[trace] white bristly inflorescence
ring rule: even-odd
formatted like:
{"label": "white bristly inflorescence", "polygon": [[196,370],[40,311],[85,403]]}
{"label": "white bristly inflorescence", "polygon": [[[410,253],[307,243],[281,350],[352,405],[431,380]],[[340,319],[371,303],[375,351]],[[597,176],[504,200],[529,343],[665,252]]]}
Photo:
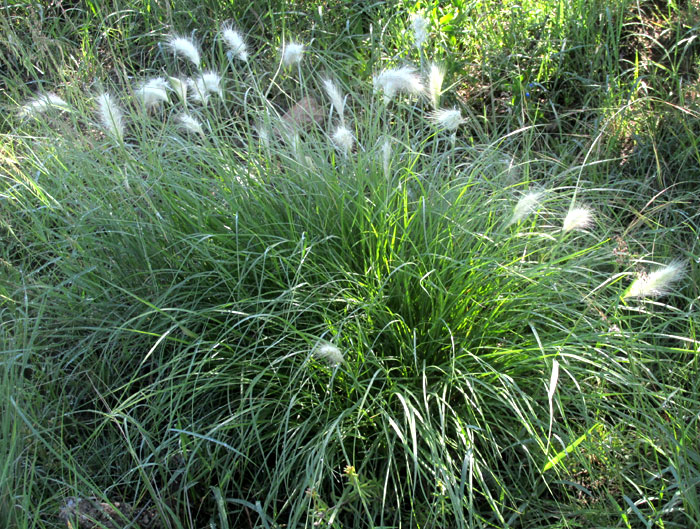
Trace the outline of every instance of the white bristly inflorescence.
{"label": "white bristly inflorescence", "polygon": [[623,298],[653,298],[660,297],[669,293],[673,285],[684,276],[685,266],[683,262],[679,261],[674,261],[667,265],[657,269],[650,273],[641,275],[632,283],[623,296]]}
{"label": "white bristly inflorescence", "polygon": [[591,226],[593,222],[593,217],[590,209],[582,207],[572,207],[567,214],[564,220],[562,228],[563,232],[567,232],[573,230],[582,230]]}
{"label": "white bristly inflorescence", "polygon": [[222,27],[221,33],[221,37],[227,45],[232,56],[237,58],[244,62],[247,62],[248,56],[247,46],[242,35],[236,30],[227,25]]}
{"label": "white bristly inflorescence", "polygon": [[149,110],[154,108],[162,103],[169,101],[167,90],[167,82],[162,77],[158,77],[142,82],[135,91],[135,95],[141,102],[144,107]]}
{"label": "white bristly inflorescence", "polygon": [[517,203],[513,210],[512,216],[508,223],[510,225],[517,223],[521,221],[537,209],[540,202],[544,195],[544,191],[531,191],[524,195],[523,195]]}
{"label": "white bristly inflorescence", "polygon": [[100,122],[107,132],[113,137],[122,141],[124,134],[124,126],[123,113],[113,97],[109,93],[105,92],[95,97],[98,104],[98,113]]}
{"label": "white bristly inflorescence", "polygon": [[395,95],[401,92],[413,95],[421,94],[424,89],[420,77],[412,66],[404,66],[398,68],[386,69],[374,76],[373,81],[375,92],[381,90],[384,95],[384,101],[387,103],[393,99]]}
{"label": "white bristly inflorescence", "polygon": [[181,36],[174,35],[169,37],[165,44],[177,55],[181,56],[192,62],[195,66],[199,68],[201,63],[201,57],[197,46],[194,40],[190,38]]}
{"label": "white bristly inflorescence", "polygon": [[282,51],[282,62],[283,66],[288,67],[300,63],[303,57],[304,51],[304,45],[293,41],[285,44]]}

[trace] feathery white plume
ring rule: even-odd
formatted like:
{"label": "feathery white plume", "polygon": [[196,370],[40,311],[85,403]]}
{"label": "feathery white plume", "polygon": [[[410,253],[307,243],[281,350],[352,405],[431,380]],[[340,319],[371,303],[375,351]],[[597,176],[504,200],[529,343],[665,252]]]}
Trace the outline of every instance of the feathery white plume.
{"label": "feathery white plume", "polygon": [[293,41],[284,45],[282,52],[282,64],[286,67],[299,63],[302,60],[304,51],[304,45]]}
{"label": "feathery white plume", "polygon": [[429,117],[438,128],[449,131],[455,131],[460,125],[464,123],[464,120],[461,115],[461,112],[455,108],[451,109],[441,109],[433,112]]}
{"label": "feathery white plume", "polygon": [[508,223],[510,225],[520,222],[536,209],[544,195],[544,191],[531,191],[522,196],[514,207],[512,216]]}
{"label": "feathery white plume", "polygon": [[145,108],[151,109],[164,102],[169,102],[167,91],[167,83],[164,78],[159,77],[145,81],[139,85],[134,94],[141,100],[141,102]]}
{"label": "feathery white plume", "polygon": [[442,91],[442,85],[444,80],[445,72],[444,67],[441,66],[435,63],[431,63],[427,79],[428,83],[427,90],[433,107],[436,111],[439,106],[440,98]]}
{"label": "feathery white plume", "polygon": [[114,99],[109,93],[105,92],[97,96],[98,110],[100,121],[104,128],[115,138],[122,140],[124,135],[124,131],[123,112]]}
{"label": "feathery white plume", "polygon": [[180,127],[188,132],[204,136],[204,131],[200,122],[196,118],[191,115],[187,113],[183,113],[177,116],[177,120]]}
{"label": "feathery white plume", "polygon": [[593,222],[593,217],[590,209],[582,207],[575,207],[570,209],[564,220],[562,228],[563,232],[567,232],[575,229],[578,230],[582,230],[591,226]]}
{"label": "feathery white plume", "polygon": [[238,58],[242,61],[247,62],[248,56],[247,46],[242,36],[238,31],[234,30],[231,26],[227,25],[222,27],[221,36],[226,44],[229,48],[231,55]]}
{"label": "feathery white plume", "polygon": [[332,344],[326,342],[317,344],[312,354],[317,358],[325,361],[332,366],[337,366],[343,363],[344,361],[343,355],[339,348]]}
{"label": "feathery white plume", "polygon": [[208,102],[209,95],[213,93],[218,95],[223,98],[223,91],[221,87],[221,78],[219,74],[212,71],[202,73],[194,81],[190,80],[189,83],[192,90],[192,97],[195,101],[199,101],[205,104]]}
{"label": "feathery white plume", "polygon": [[417,48],[421,48],[423,44],[424,44],[428,37],[428,29],[429,21],[422,16],[413,14],[412,19],[411,26],[412,30],[414,39],[414,44]]}
{"label": "feathery white plume", "polygon": [[46,94],[43,94],[36,97],[21,107],[20,116],[23,117],[35,116],[39,114],[43,113],[52,108],[57,108],[61,110],[70,110],[68,103],[54,93],[50,93]]}
{"label": "feathery white plume", "polygon": [[668,293],[673,285],[683,277],[685,268],[684,264],[680,261],[674,261],[669,264],[654,271],[648,274],[642,274],[633,282],[624,294],[622,298],[660,297]]}
{"label": "feathery white plume", "polygon": [[185,103],[187,96],[188,85],[188,81],[180,78],[172,77],[168,77],[168,82],[171,88],[176,94],[181,102]]}
{"label": "feathery white plume", "polygon": [[342,150],[345,155],[349,154],[352,150],[354,143],[354,138],[352,132],[344,126],[342,125],[337,128],[332,137],[332,139],[336,146]]}
{"label": "feathery white plume", "polygon": [[373,77],[374,88],[375,92],[382,90],[384,94],[384,100],[387,104],[398,92],[404,92],[413,95],[421,93],[424,90],[420,78],[413,67],[409,66],[404,66],[399,68],[386,69]]}
{"label": "feathery white plume", "polygon": [[342,125],[344,125],[344,112],[345,100],[338,86],[330,79],[324,79],[322,83],[325,90],[330,100],[338,115]]}
{"label": "feathery white plume", "polygon": [[201,59],[200,53],[194,40],[190,38],[181,36],[174,35],[169,37],[165,44],[177,55],[181,56],[192,62],[195,66],[200,67]]}

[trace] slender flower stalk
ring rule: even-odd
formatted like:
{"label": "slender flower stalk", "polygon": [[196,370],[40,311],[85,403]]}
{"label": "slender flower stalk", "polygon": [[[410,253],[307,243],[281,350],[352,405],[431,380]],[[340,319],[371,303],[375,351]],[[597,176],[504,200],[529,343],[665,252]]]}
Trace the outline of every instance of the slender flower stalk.
{"label": "slender flower stalk", "polygon": [[169,102],[169,98],[167,92],[167,81],[160,77],[145,81],[139,85],[135,92],[136,97],[140,100],[143,106],[148,110],[150,110],[165,102]]}
{"label": "slender flower stalk", "polygon": [[582,207],[575,207],[570,209],[565,218],[563,223],[562,230],[564,233],[572,230],[582,230],[590,227],[593,223],[593,217],[590,209]]}
{"label": "slender flower stalk", "polygon": [[345,126],[344,112],[345,100],[338,86],[330,79],[324,79],[322,82],[325,90],[329,98],[339,117],[342,126]]}
{"label": "slender flower stalk", "polygon": [[536,210],[541,200],[544,196],[544,191],[531,191],[524,195],[523,195],[517,203],[513,210],[512,216],[507,225],[509,226],[520,222]]}
{"label": "slender flower stalk", "polygon": [[24,118],[32,116],[37,116],[53,108],[65,111],[71,110],[67,102],[57,95],[53,93],[46,94],[43,94],[36,97],[21,107],[20,116]]}
{"label": "slender flower stalk", "polygon": [[623,299],[634,298],[655,298],[663,296],[669,293],[674,284],[678,282],[684,276],[685,270],[685,266],[683,262],[676,260],[665,266],[659,268],[648,274],[642,274],[638,277],[633,282],[623,295]]}
{"label": "slender flower stalk", "polygon": [[124,126],[123,113],[113,97],[109,93],[105,92],[97,96],[96,100],[98,104],[98,113],[101,124],[111,136],[119,140],[123,140],[124,134]]}
{"label": "slender flower stalk", "polygon": [[339,348],[332,344],[324,342],[317,344],[313,352],[314,357],[315,357],[326,362],[332,366],[338,366],[344,362],[344,358],[342,353]]}
{"label": "slender flower stalk", "polygon": [[389,179],[391,175],[390,172],[390,166],[392,153],[391,142],[391,138],[386,138],[382,145],[382,160],[383,170],[385,178]]}
{"label": "slender flower stalk", "polygon": [[173,51],[176,56],[181,56],[193,63],[199,69],[201,62],[201,56],[197,46],[194,40],[190,38],[181,36],[173,35],[168,38],[166,45]]}
{"label": "slender flower stalk", "polygon": [[451,109],[441,109],[433,112],[430,116],[431,121],[440,129],[453,132],[462,124],[465,122],[461,115],[461,113],[458,109],[455,108]]}
{"label": "slender flower stalk", "polygon": [[293,41],[285,44],[282,50],[282,66],[288,67],[300,63],[303,57],[304,51],[304,45]]}
{"label": "slender flower stalk", "polygon": [[421,94],[424,88],[420,78],[414,67],[408,66],[398,68],[386,69],[373,77],[373,83],[375,92],[382,91],[384,95],[384,99],[385,103],[390,102],[396,94],[401,92],[413,95]]}
{"label": "slender flower stalk", "polygon": [[198,120],[190,114],[186,113],[181,113],[177,118],[178,123],[180,128],[190,133],[196,134],[204,136],[204,131],[202,125],[199,120]]}
{"label": "slender flower stalk", "polygon": [[427,91],[434,110],[439,108],[440,99],[442,91],[442,87],[445,75],[445,71],[443,67],[435,63],[431,63],[427,79]]}
{"label": "slender flower stalk", "polygon": [[236,57],[242,61],[247,63],[248,55],[247,46],[242,35],[230,25],[226,25],[222,27],[221,33],[221,37],[229,48],[229,52],[231,56]]}

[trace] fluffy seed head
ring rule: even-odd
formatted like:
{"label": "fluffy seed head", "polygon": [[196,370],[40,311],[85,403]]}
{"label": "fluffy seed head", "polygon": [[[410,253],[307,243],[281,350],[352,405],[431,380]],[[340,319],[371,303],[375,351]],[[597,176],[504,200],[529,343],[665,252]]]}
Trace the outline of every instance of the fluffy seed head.
{"label": "fluffy seed head", "polygon": [[285,44],[282,51],[282,62],[283,66],[288,67],[298,63],[302,61],[304,50],[304,45],[293,41]]}
{"label": "fluffy seed head", "polygon": [[54,93],[50,93],[46,94],[43,94],[36,97],[21,107],[20,116],[23,117],[36,116],[43,113],[52,108],[56,108],[62,110],[70,110],[68,103]]}
{"label": "fluffy seed head", "polygon": [[248,56],[247,46],[241,34],[230,26],[222,26],[221,37],[229,48],[229,50],[232,56],[236,57],[242,61],[247,62]]}
{"label": "fluffy seed head", "polygon": [[632,283],[623,296],[624,299],[631,298],[651,298],[660,297],[669,293],[673,285],[677,282],[684,276],[685,266],[681,261],[673,261],[669,265],[659,268],[648,274],[642,274]]}
{"label": "fluffy seed head", "polygon": [[351,131],[342,125],[337,128],[332,137],[333,141],[338,148],[343,151],[345,155],[351,152],[354,144],[354,138]]}
{"label": "fluffy seed head", "polygon": [[429,21],[425,18],[419,15],[413,15],[412,18],[411,27],[413,34],[414,40],[414,44],[417,48],[421,48],[423,44],[424,44],[428,37],[428,31]]}
{"label": "fluffy seed head", "polygon": [[435,63],[431,63],[427,79],[428,83],[427,90],[433,107],[436,111],[439,106],[440,98],[442,91],[442,86],[445,75],[445,71],[443,67]]}
{"label": "fluffy seed head", "polygon": [[168,82],[171,88],[177,95],[181,102],[186,102],[188,85],[188,81],[181,78],[172,77],[168,77]]}
{"label": "fluffy seed head", "polygon": [[423,90],[423,85],[414,67],[408,66],[404,66],[399,68],[386,69],[373,77],[374,90],[376,92],[380,90],[384,92],[384,100],[387,104],[397,93],[402,92],[413,95],[420,94]]}
{"label": "fluffy seed head", "polygon": [[124,131],[123,112],[109,93],[105,92],[97,96],[96,100],[98,104],[98,111],[100,122],[107,132],[115,138],[122,140],[124,135]]}
{"label": "fluffy seed head", "polygon": [[200,53],[194,40],[190,38],[181,36],[174,35],[169,37],[165,44],[177,55],[181,56],[192,62],[195,66],[200,67],[201,59]]}
{"label": "fluffy seed head", "polygon": [[582,230],[591,226],[593,222],[593,217],[590,209],[582,207],[575,207],[570,209],[564,220],[562,228],[563,232],[567,232],[575,229],[578,230]]}
{"label": "fluffy seed head", "polygon": [[209,71],[203,73],[193,81],[190,80],[189,84],[192,91],[192,99],[199,102],[206,104],[210,94],[217,94],[223,98],[223,91],[221,85],[221,78],[219,74],[213,71]]}
{"label": "fluffy seed head", "polygon": [[338,115],[342,126],[344,123],[344,110],[345,100],[338,86],[330,79],[324,79],[322,83],[325,90],[330,100]]}
{"label": "fluffy seed head", "polygon": [[531,213],[535,211],[544,195],[544,191],[531,191],[522,196],[514,208],[513,213],[508,225],[512,225],[521,221]]}
{"label": "fluffy seed head", "polygon": [[332,366],[337,366],[343,363],[344,361],[343,355],[339,348],[332,344],[328,343],[319,343],[315,348],[313,354],[316,358],[323,360]]}
{"label": "fluffy seed head", "polygon": [[182,113],[177,117],[177,121],[180,128],[188,132],[204,136],[204,131],[202,126],[200,122],[196,118],[191,115],[187,113]]}
{"label": "fluffy seed head", "polygon": [[459,110],[454,108],[452,109],[442,109],[435,111],[431,114],[430,118],[438,128],[449,131],[455,131],[464,121]]}
{"label": "fluffy seed head", "polygon": [[143,106],[147,109],[151,109],[159,105],[164,102],[168,102],[169,100],[167,92],[167,83],[164,78],[158,77],[141,83],[135,92],[136,97],[139,98]]}

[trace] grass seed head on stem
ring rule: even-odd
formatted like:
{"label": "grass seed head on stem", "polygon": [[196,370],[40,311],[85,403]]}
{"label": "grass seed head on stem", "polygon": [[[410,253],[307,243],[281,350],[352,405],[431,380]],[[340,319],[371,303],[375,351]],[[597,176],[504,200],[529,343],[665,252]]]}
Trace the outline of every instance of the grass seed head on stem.
{"label": "grass seed head on stem", "polygon": [[404,67],[386,69],[373,77],[374,88],[375,92],[382,91],[384,95],[385,104],[391,101],[397,93],[403,92],[412,95],[416,95],[422,93],[424,88],[420,78],[415,69],[411,66],[402,66]]}
{"label": "grass seed head on stem", "polygon": [[458,109],[455,108],[451,109],[441,109],[433,112],[430,116],[431,121],[441,130],[454,131],[462,124],[465,122],[461,115],[461,113]]}
{"label": "grass seed head on stem", "polygon": [[181,113],[183,114],[178,115],[177,120],[180,128],[188,132],[199,135],[204,136],[204,131],[202,125],[199,120],[198,120],[190,114],[186,113]]}
{"label": "grass seed head on stem", "polygon": [[20,116],[24,118],[32,116],[37,116],[53,108],[65,111],[71,110],[67,102],[57,95],[53,93],[46,94],[43,94],[36,97],[21,107]]}
{"label": "grass seed head on stem", "polygon": [[173,51],[176,56],[182,56],[194,64],[199,69],[201,62],[201,56],[197,46],[194,40],[190,38],[176,35],[171,35],[166,42],[167,46]]}
{"label": "grass seed head on stem", "polygon": [[513,210],[512,216],[508,223],[510,225],[517,223],[521,221],[537,209],[540,202],[544,195],[544,191],[531,191],[522,196],[515,206]]}
{"label": "grass seed head on stem", "polygon": [[313,352],[314,357],[315,357],[326,362],[330,365],[335,367],[343,363],[344,361],[343,355],[339,348],[332,344],[326,342],[322,342],[317,344]]}
{"label": "grass seed head on stem", "polygon": [[442,87],[445,75],[445,71],[443,67],[435,63],[431,63],[427,78],[427,91],[431,101],[434,110],[438,110],[442,91]]}
{"label": "grass seed head on stem", "polygon": [[98,104],[98,112],[100,121],[105,130],[116,139],[122,140],[124,135],[124,127],[123,112],[109,93],[105,92],[97,96],[96,100]]}
{"label": "grass seed head on stem", "polygon": [[190,81],[189,85],[192,91],[192,99],[205,105],[208,101],[210,94],[216,94],[221,98],[223,98],[223,91],[221,85],[221,76],[217,73],[213,71],[207,71],[198,76],[194,81]]}
{"label": "grass seed head on stem", "polygon": [[330,79],[324,79],[322,82],[325,90],[330,100],[338,115],[342,125],[344,125],[344,112],[345,100],[338,86]]}
{"label": "grass seed head on stem", "polygon": [[304,51],[304,45],[293,41],[284,44],[282,51],[282,62],[283,66],[288,67],[300,63],[303,57]]}
{"label": "grass seed head on stem", "polygon": [[169,102],[169,98],[167,92],[167,82],[162,77],[158,77],[142,82],[135,92],[136,97],[140,100],[143,106],[148,110],[150,110],[165,102]]}
{"label": "grass seed head on stem", "polygon": [[624,299],[633,298],[655,298],[663,296],[669,293],[673,285],[679,281],[684,276],[685,270],[685,266],[683,262],[676,260],[667,265],[657,269],[650,273],[641,275],[634,280],[623,296]]}
{"label": "grass seed head on stem", "polygon": [[346,156],[351,153],[353,148],[354,142],[354,138],[352,133],[349,129],[342,125],[338,126],[336,130],[332,136],[332,139],[336,146],[343,151]]}
{"label": "grass seed head on stem", "polygon": [[230,25],[222,26],[221,37],[229,48],[229,51],[232,56],[237,58],[244,62],[247,62],[248,56],[247,46],[242,36],[238,31],[233,29]]}
{"label": "grass seed head on stem", "polygon": [[572,230],[583,230],[589,227],[593,224],[593,216],[589,208],[582,207],[573,207],[568,212],[564,220],[562,228],[562,232],[568,232]]}
{"label": "grass seed head on stem", "polygon": [[426,41],[428,37],[428,31],[429,21],[421,15],[414,14],[411,18],[412,18],[411,25],[414,41],[414,46],[420,49]]}

